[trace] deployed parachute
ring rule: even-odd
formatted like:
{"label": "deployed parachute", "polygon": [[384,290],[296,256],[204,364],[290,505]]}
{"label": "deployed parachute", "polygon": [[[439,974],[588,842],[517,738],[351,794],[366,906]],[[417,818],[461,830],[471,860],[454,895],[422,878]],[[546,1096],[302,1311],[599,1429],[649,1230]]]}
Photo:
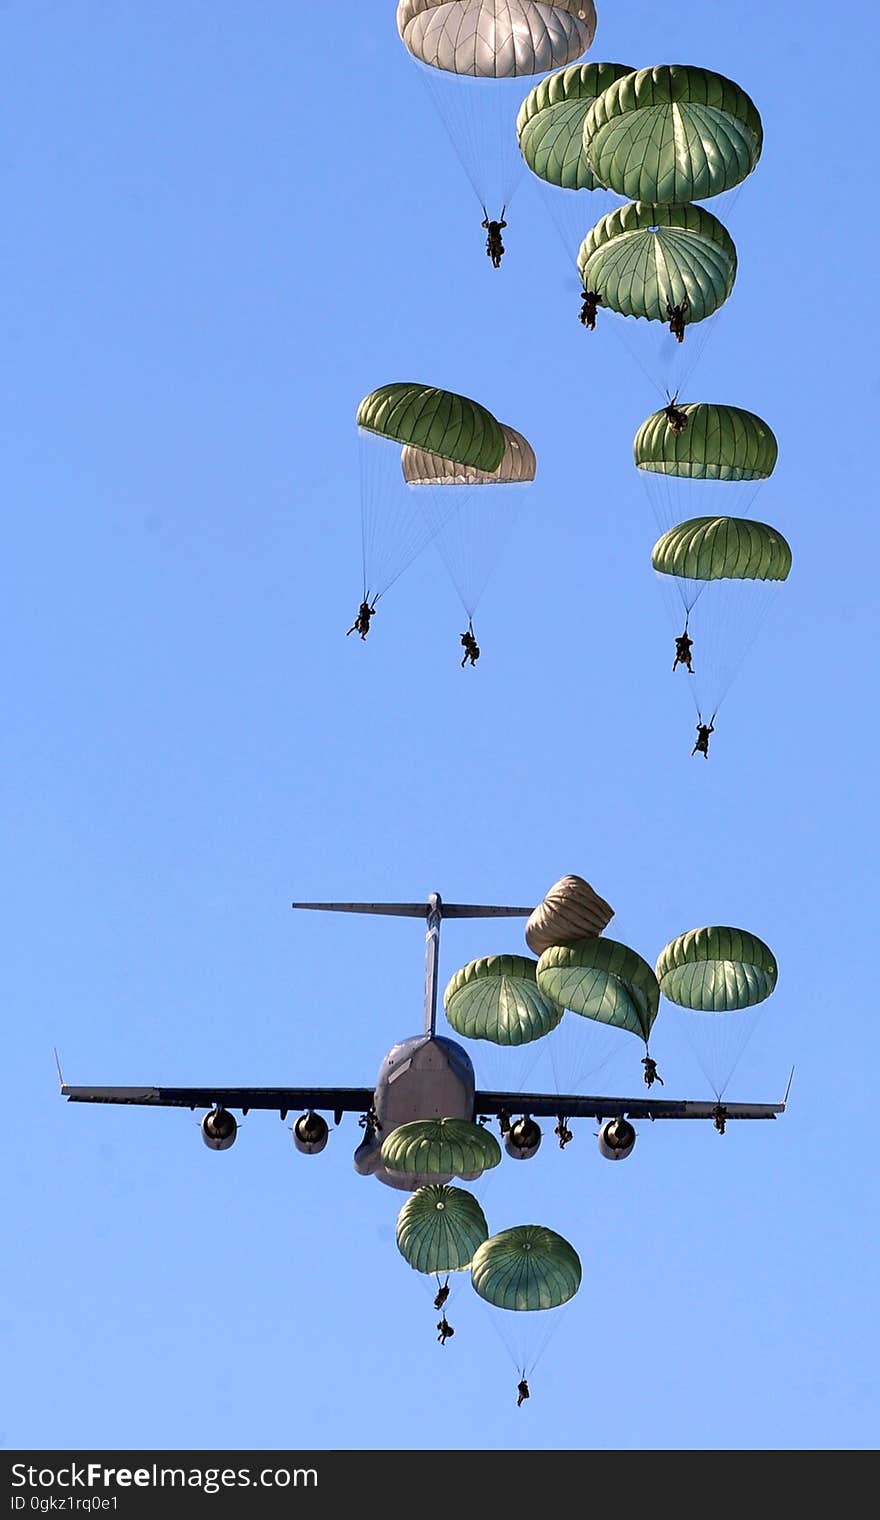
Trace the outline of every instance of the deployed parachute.
{"label": "deployed parachute", "polygon": [[477,485],[525,484],[533,481],[536,473],[536,461],[534,451],[523,435],[507,425],[500,424],[504,445],[502,457],[495,469],[487,469],[471,464],[458,462],[447,456],[408,445],[404,447],[401,457],[403,475],[407,484],[417,486],[435,485],[469,487]]}
{"label": "deployed parachute", "polygon": [[655,967],[662,995],[688,1012],[684,1017],[685,1026],[703,1070],[720,1101],[757,1021],[748,1012],[766,1000],[775,989],[778,973],[775,956],[765,942],[749,931],[725,926],[707,926],[682,934],[663,947]]}
{"label": "deployed parachute", "polygon": [[527,95],[520,108],[516,125],[519,147],[527,165],[538,178],[554,186],[570,191],[604,189],[604,183],[595,176],[584,150],[584,120],[595,100],[610,84],[632,72],[628,66],[603,62],[597,62],[569,67],[544,79]]}
{"label": "deployed parachute", "polygon": [[452,392],[414,383],[396,382],[381,387],[368,394],[358,406],[357,423],[360,429],[400,443],[428,450],[458,464],[492,472],[499,466],[504,455],[505,443],[500,425],[487,409],[471,399]]}
{"label": "deployed parachute", "polygon": [[665,64],[632,72],[608,85],[591,106],[584,120],[583,145],[587,160],[598,182],[633,200],[679,206],[719,194],[740,183],[754,168],[761,153],[763,134],[760,116],[750,97],[735,82],[704,68]]}
{"label": "deployed parachute", "polygon": [[747,1008],[764,1000],[775,990],[778,973],[775,957],[767,945],[755,935],[745,930],[719,926],[711,926],[689,931],[667,944],[657,959],[656,972],[662,994],[672,1002],[691,1009],[707,1012],[726,1012]]}
{"label": "deployed parachute", "polygon": [[447,985],[444,995],[444,1008],[452,1028],[465,1037],[490,1041],[499,1045],[519,1046],[541,1038],[558,1026],[563,1014],[562,1007],[548,999],[539,991],[536,980],[536,962],[519,955],[494,955],[470,962],[456,973]]}
{"label": "deployed parachute", "polygon": [[480,78],[500,78],[542,73],[573,61],[589,48],[596,28],[596,15],[592,0],[399,0],[397,15],[398,31],[406,47],[419,61],[437,69]]}
{"label": "deployed parachute", "polygon": [[446,1180],[456,1175],[465,1180],[474,1180],[486,1170],[497,1166],[501,1160],[501,1149],[493,1134],[483,1127],[462,1119],[443,1118],[435,1120],[417,1120],[398,1126],[382,1141],[381,1160],[388,1171],[416,1179],[413,1186],[419,1186],[423,1180]]}
{"label": "deployed parachute", "polygon": [[[734,285],[737,266],[736,248],[727,230],[714,214],[695,204],[668,205],[637,200],[606,214],[587,234],[580,246],[577,265],[585,296],[602,332],[607,326],[660,391],[668,396],[680,393],[699,360],[712,327],[705,322],[724,305]],[[647,328],[623,320],[631,317],[647,319]],[[695,336],[690,329],[704,323]]]}
{"label": "deployed parachute", "polygon": [[614,915],[614,911],[608,903],[597,894],[586,880],[576,875],[567,875],[555,883],[529,917],[524,931],[528,946],[538,956],[553,945],[566,945],[601,934]]}
{"label": "deployed parachute", "polygon": [[648,474],[698,481],[751,482],[767,479],[775,468],[778,452],[777,441],[769,425],[754,413],[734,406],[708,403],[676,403],[675,408],[685,419],[679,432],[671,425],[667,409],[655,412],[642,424],[634,440],[634,457],[637,468]]}
{"label": "deployed parachute", "polygon": [[523,168],[512,127],[521,98],[520,78],[569,65],[586,51],[592,41],[597,20],[592,0],[400,0],[397,11],[398,33],[409,52],[423,66],[422,75],[486,217],[501,216],[509,205]]}
{"label": "deployed parachute", "polygon": [[585,237],[578,256],[578,268],[585,288],[599,292],[601,304],[627,316],[668,323],[668,308],[687,302],[687,324],[698,323],[716,311],[729,296],[735,280],[737,257],[733,241],[721,222],[704,208],[694,205],[663,205],[636,201],[604,216]]}
{"label": "deployed parachute", "polygon": [[[667,604],[676,636],[683,630],[694,639],[694,682],[688,682],[699,714],[716,711],[773,600],[767,583],[785,579],[791,563],[790,549],[776,530],[746,518],[758,489],[775,468],[779,448],[771,427],[756,414],[734,406],[705,403],[677,403],[653,414],[641,425],[634,442],[634,458],[662,535],[654,549],[653,562],[667,595]],[[693,516],[694,508],[707,507],[707,494],[739,509],[736,515]]]}
{"label": "deployed parachute", "polygon": [[790,571],[792,559],[790,547],[779,531],[757,521],[727,517],[699,517],[680,524],[670,530],[656,543],[652,552],[652,566],[659,572],[702,587],[702,583],[725,579],[785,581]]}
{"label": "deployed parachute", "polygon": [[465,1270],[470,1264],[476,1250],[488,1236],[488,1228],[483,1211],[475,1197],[464,1189],[443,1184],[420,1187],[404,1204],[398,1217],[396,1235],[398,1249],[412,1268],[425,1274],[442,1274]]}
{"label": "deployed parachute", "polygon": [[565,1238],[547,1227],[531,1224],[506,1229],[486,1240],[476,1251],[471,1266],[471,1280],[476,1293],[490,1307],[488,1312],[501,1311],[496,1326],[522,1378],[530,1375],[560,1322],[560,1311],[572,1300],[581,1285],[582,1270],[578,1254]]}
{"label": "deployed parachute", "polygon": [[496,1307],[515,1312],[539,1311],[561,1307],[575,1295],[581,1283],[582,1269],[577,1252],[562,1236],[542,1225],[522,1225],[505,1230],[485,1240],[475,1253],[471,1266],[472,1283],[479,1296]]}
{"label": "deployed parachute", "polygon": [[552,946],[542,953],[538,963],[537,984],[545,995],[576,1014],[632,1032],[644,1041],[647,1050],[650,1033],[659,1007],[659,987],[652,968],[634,950],[619,942],[597,937],[582,940],[566,946]]}
{"label": "deployed parachute", "polygon": [[400,483],[400,445],[440,455],[454,466],[491,472],[498,468],[505,454],[505,437],[500,424],[485,407],[465,396],[421,384],[398,382],[378,387],[361,401],[357,414],[360,443],[362,540],[364,600],[374,605],[427,544],[438,526],[427,518]]}
{"label": "deployed parachute", "polygon": [[787,578],[792,563],[791,549],[780,531],[761,522],[735,517],[709,516],[690,519],[673,527],[658,540],[652,552],[652,566],[675,591],[684,610],[685,626],[693,638],[694,679],[687,678],[699,718],[715,715],[766,616],[779,583]]}
{"label": "deployed parachute", "polygon": [[535,481],[536,461],[533,449],[521,433],[501,423],[504,450],[500,463],[492,470],[458,462],[410,445],[403,448],[401,461],[404,479],[414,490],[429,532],[457,591],[470,623],[518,514],[522,488]]}

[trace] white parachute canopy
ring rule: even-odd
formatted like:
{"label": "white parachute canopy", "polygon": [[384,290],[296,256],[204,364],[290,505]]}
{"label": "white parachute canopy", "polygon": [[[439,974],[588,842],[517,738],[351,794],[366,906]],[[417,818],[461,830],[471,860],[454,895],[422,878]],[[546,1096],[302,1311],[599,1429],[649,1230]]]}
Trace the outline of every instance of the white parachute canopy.
{"label": "white parachute canopy", "polygon": [[597,23],[593,0],[409,0],[400,0],[397,12],[398,31],[406,48],[422,67],[418,70],[486,217],[503,219],[524,170],[516,139],[516,120],[523,92],[518,80],[566,65],[581,56],[591,44]]}
{"label": "white parachute canopy", "polygon": [[407,49],[421,62],[440,70],[476,77],[507,78],[540,73],[563,67],[581,56],[591,44],[596,28],[596,14],[592,0],[455,0],[400,0],[397,12],[398,31]]}

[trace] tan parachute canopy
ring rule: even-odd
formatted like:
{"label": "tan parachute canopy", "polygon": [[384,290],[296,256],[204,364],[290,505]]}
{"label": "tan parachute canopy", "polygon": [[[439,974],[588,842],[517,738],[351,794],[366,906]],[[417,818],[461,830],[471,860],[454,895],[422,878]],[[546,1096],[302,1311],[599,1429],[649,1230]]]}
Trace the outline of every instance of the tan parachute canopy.
{"label": "tan parachute canopy", "polygon": [[410,445],[403,447],[401,461],[404,479],[408,485],[457,485],[520,484],[534,481],[536,472],[536,457],[532,447],[522,434],[510,426],[500,424],[504,440],[504,453],[500,463],[493,471],[470,465],[459,464],[438,454]]}
{"label": "tan parachute canopy", "polygon": [[571,944],[579,940],[599,936],[615,914],[613,908],[597,894],[584,878],[571,874],[563,877],[552,886],[528,920],[525,931],[527,944],[534,954],[539,955],[552,946]]}

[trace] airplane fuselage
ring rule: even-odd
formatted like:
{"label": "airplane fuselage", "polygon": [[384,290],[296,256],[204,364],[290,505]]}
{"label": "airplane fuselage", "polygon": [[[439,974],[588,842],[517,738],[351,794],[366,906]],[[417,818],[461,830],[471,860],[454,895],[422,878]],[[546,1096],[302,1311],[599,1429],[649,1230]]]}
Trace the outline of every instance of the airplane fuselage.
{"label": "airplane fuselage", "polygon": [[381,1162],[381,1144],[398,1126],[412,1121],[439,1118],[474,1119],[475,1079],[472,1063],[462,1046],[447,1038],[426,1033],[405,1040],[393,1046],[382,1063],[376,1085],[371,1128],[353,1156],[355,1168],[362,1175],[373,1176],[390,1186],[409,1191],[428,1182],[449,1182],[450,1176],[389,1173]]}

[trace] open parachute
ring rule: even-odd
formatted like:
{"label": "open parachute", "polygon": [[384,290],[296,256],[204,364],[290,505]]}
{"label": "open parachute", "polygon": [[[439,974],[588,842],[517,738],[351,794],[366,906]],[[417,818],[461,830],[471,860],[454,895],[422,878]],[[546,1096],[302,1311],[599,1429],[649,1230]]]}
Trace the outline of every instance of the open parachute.
{"label": "open parachute", "polygon": [[636,201],[604,216],[584,238],[578,257],[578,270],[585,289],[598,293],[601,304],[625,316],[667,323],[671,307],[686,305],[687,325],[700,322],[716,311],[730,295],[736,277],[737,255],[732,239],[717,217],[697,205],[665,205]]}
{"label": "open parachute", "polygon": [[589,1020],[630,1032],[644,1041],[647,1056],[651,1031],[659,1008],[660,992],[655,973],[645,960],[627,945],[605,938],[593,937],[567,944],[551,946],[541,954],[536,975],[538,986],[545,996]]}
{"label": "open parachute", "polygon": [[538,178],[558,188],[571,191],[605,189],[604,183],[596,178],[584,150],[584,121],[595,100],[610,84],[631,72],[628,66],[603,62],[593,62],[567,68],[544,79],[527,95],[520,108],[516,125],[519,147],[527,166]]}
{"label": "open parachute", "polygon": [[447,1181],[454,1176],[473,1181],[486,1170],[496,1167],[501,1162],[501,1149],[493,1134],[483,1127],[462,1119],[442,1118],[434,1120],[417,1120],[397,1126],[381,1144],[381,1161],[388,1171],[413,1179],[413,1186],[417,1187],[431,1181]]}
{"label": "open parachute", "polygon": [[469,398],[456,393],[410,382],[394,382],[372,391],[360,403],[357,414],[357,424],[360,429],[399,443],[427,450],[457,464],[491,472],[499,466],[504,454],[505,443],[500,425],[487,409]]}
{"label": "open parachute", "polygon": [[422,63],[449,72],[483,78],[499,78],[542,73],[573,61],[589,47],[596,29],[596,13],[591,0],[489,0],[400,0],[397,11],[398,32],[408,50]]}
{"label": "open parachute", "polygon": [[708,69],[679,65],[664,65],[631,72],[611,83],[592,104],[584,119],[583,150],[596,181],[628,199],[677,206],[714,196],[740,183],[754,168],[761,153],[763,134],[760,116],[750,97],[736,83]]}
{"label": "open parachute", "polygon": [[475,1197],[464,1189],[444,1184],[421,1186],[404,1204],[398,1217],[396,1232],[398,1249],[412,1268],[424,1274],[444,1274],[467,1270],[477,1249],[488,1236],[488,1228],[483,1211]]}
{"label": "open parachute", "polygon": [[596,15],[592,0],[399,0],[396,22],[401,41],[422,67],[421,74],[486,218],[504,217],[523,170],[513,125],[521,97],[520,78],[566,67],[587,52],[596,30]]}
{"label": "open parachute", "polygon": [[788,577],[792,561],[790,545],[776,528],[751,519],[722,516],[692,517],[666,531],[653,547],[651,561],[661,580],[675,591],[684,613],[684,630],[692,639],[693,678],[687,677],[699,720],[714,718],[768,612],[776,587]]}
{"label": "open parachute", "polygon": [[686,932],[668,943],[657,958],[656,973],[662,995],[684,1012],[683,1025],[699,1062],[718,1100],[723,1096],[757,1020],[752,1012],[772,994],[777,984],[778,969],[775,956],[766,943],[752,932],[727,926],[706,926]]}
{"label": "open parachute", "polygon": [[447,985],[444,995],[444,1008],[451,1027],[465,1037],[490,1041],[496,1044],[514,1046],[530,1043],[550,1033],[560,1022],[564,1009],[540,993],[536,979],[536,962],[519,955],[494,955],[470,962],[456,973]]}
{"label": "open parachute", "polygon": [[465,395],[413,382],[396,382],[381,386],[362,399],[357,412],[360,445],[362,556],[364,600],[373,605],[411,564],[437,530],[438,523],[425,514],[406,489],[400,470],[400,446],[444,462],[442,468],[496,472],[505,456],[506,440],[501,426],[488,409]]}
{"label": "open parachute", "polygon": [[518,1313],[547,1310],[560,1307],[574,1296],[581,1284],[582,1270],[577,1252],[564,1238],[552,1230],[539,1225],[521,1225],[503,1231],[489,1238],[478,1247],[471,1265],[472,1282],[477,1294],[495,1307]]}
{"label": "open parachute", "polygon": [[[532,1373],[560,1321],[560,1316],[577,1293],[583,1279],[580,1258],[572,1245],[559,1233],[540,1225],[530,1224],[511,1227],[491,1236],[478,1247],[471,1264],[471,1283],[485,1305],[522,1379]],[[519,1383],[520,1395],[529,1396],[528,1384]]]}
{"label": "open parachute", "polygon": [[732,483],[760,481],[768,478],[775,468],[778,452],[777,442],[770,426],[754,413],[735,406],[706,403],[676,403],[675,409],[679,415],[672,426],[667,408],[655,412],[643,423],[635,437],[633,448],[636,467],[647,474],[689,480],[708,480]]}
{"label": "open parachute", "polygon": [[748,517],[758,491],[776,468],[778,443],[769,423],[752,411],[726,404],[680,402],[676,400],[647,418],[635,436],[632,454],[661,535],[652,556],[677,639],[682,632],[692,640],[692,680],[687,680],[699,715],[712,716],[725,696],[772,603],[776,587],[789,573],[792,551],[778,530]]}

